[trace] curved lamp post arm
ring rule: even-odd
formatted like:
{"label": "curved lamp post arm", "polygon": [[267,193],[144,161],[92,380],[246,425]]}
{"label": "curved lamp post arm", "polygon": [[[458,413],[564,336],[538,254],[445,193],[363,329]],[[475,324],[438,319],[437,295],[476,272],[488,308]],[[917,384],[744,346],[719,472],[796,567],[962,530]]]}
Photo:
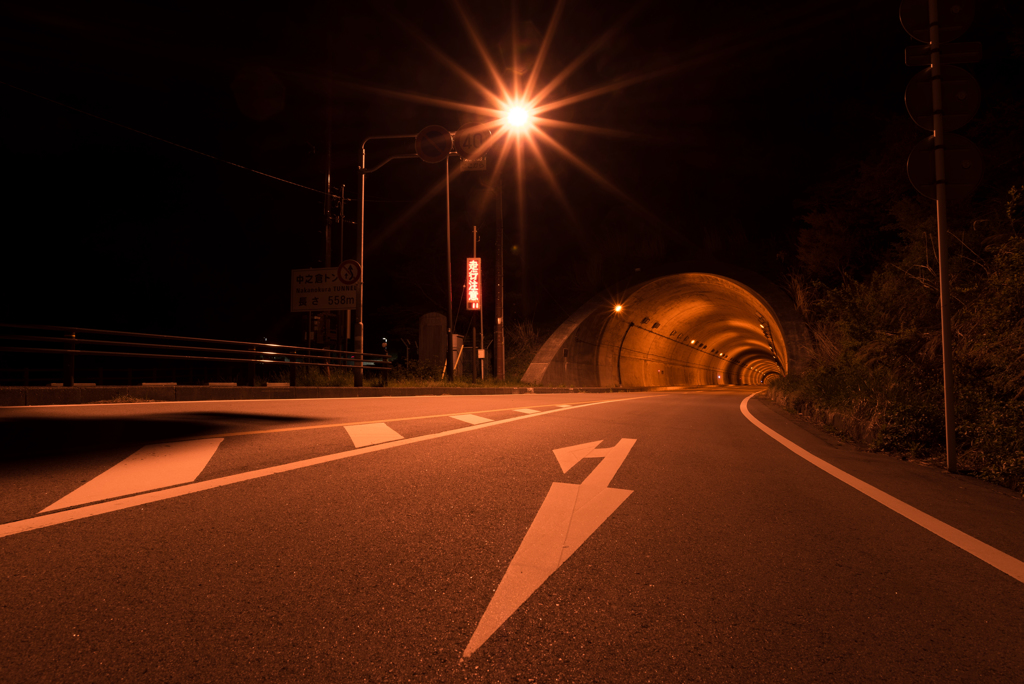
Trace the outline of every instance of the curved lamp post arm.
{"label": "curved lamp post arm", "polygon": [[[397,155],[389,158],[371,170],[366,170],[366,144],[372,140],[403,139],[415,138],[416,134],[410,135],[398,135],[370,136],[363,140],[361,147],[361,158],[360,167],[361,181],[360,204],[359,233],[359,261],[362,272],[362,282],[365,283],[364,242],[365,230],[365,190],[366,174],[374,172],[393,159],[411,157],[417,155]],[[356,352],[363,353],[364,347],[363,284],[359,288],[355,340]],[[361,365],[354,370],[354,386],[363,387],[363,370]]]}
{"label": "curved lamp post arm", "polygon": [[397,159],[418,158],[417,154],[414,153],[410,154],[399,154],[390,156],[374,167],[369,169],[362,168],[360,172],[364,175],[372,173],[378,170],[391,161]]}

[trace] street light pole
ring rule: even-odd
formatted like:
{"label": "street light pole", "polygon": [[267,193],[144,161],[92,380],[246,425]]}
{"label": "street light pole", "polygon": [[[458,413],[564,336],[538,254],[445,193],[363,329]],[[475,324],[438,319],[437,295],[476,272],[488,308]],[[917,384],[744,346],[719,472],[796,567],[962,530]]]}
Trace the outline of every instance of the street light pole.
{"label": "street light pole", "polygon": [[359,364],[354,370],[354,387],[363,387],[363,372],[361,355],[364,351],[364,298],[363,293],[365,281],[364,247],[365,229],[365,191],[366,175],[377,170],[387,163],[394,159],[403,158],[416,158],[415,154],[392,155],[372,169],[366,169],[366,144],[372,140],[393,139],[416,139],[416,134],[404,135],[371,136],[364,140],[361,147],[361,164],[360,169],[361,179],[360,202],[359,239],[359,263],[362,275],[360,277],[355,336],[355,350]]}
{"label": "street light pole", "polygon": [[497,227],[495,263],[496,275],[495,305],[496,313],[496,323],[494,333],[495,355],[495,376],[500,381],[505,381],[505,343],[503,313],[503,218],[502,195],[502,181],[498,176],[496,195]]}
{"label": "street light pole", "polygon": [[[332,219],[331,162],[331,151],[332,147],[330,115],[328,119],[327,144],[327,162],[324,201],[324,214],[325,254],[324,267],[330,269],[332,257]],[[323,316],[325,348],[330,348],[330,328],[331,312],[324,311]],[[330,373],[330,365],[326,370]]]}
{"label": "street light pole", "polygon": [[450,207],[450,199],[449,156],[445,157],[446,181],[445,187],[446,197],[446,229],[447,251],[448,297],[448,336],[447,365],[449,381],[454,381],[455,347],[455,332],[453,326],[453,298],[451,252]]}

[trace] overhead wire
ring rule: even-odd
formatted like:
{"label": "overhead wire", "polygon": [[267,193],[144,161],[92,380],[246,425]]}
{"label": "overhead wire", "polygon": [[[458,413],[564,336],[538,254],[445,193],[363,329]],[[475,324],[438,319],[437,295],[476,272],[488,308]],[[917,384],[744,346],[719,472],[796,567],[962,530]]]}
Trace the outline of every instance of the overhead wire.
{"label": "overhead wire", "polygon": [[[0,80],[0,84],[21,92],[70,110],[127,130],[179,148],[262,176],[323,195],[327,195],[327,192],[251,168],[181,144],[100,116],[6,82]],[[332,198],[339,196],[331,194]]]}

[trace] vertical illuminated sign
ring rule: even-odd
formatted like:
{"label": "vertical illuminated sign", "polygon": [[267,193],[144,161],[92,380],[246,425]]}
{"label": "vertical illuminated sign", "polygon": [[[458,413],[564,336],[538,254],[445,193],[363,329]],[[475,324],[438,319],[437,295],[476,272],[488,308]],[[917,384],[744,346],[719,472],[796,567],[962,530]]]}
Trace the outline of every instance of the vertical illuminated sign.
{"label": "vertical illuminated sign", "polygon": [[482,303],[481,258],[467,258],[467,265],[466,287],[467,299],[467,310],[477,311],[481,309]]}

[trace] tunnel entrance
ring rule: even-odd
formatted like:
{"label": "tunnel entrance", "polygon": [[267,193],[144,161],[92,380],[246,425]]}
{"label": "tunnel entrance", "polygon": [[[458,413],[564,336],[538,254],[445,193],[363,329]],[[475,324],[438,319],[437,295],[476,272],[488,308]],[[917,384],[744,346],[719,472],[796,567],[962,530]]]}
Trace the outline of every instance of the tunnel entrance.
{"label": "tunnel entrance", "polygon": [[759,292],[732,278],[708,273],[681,273],[657,278],[635,286],[615,302],[604,295],[597,296],[572,315],[545,342],[522,378],[524,382],[541,385],[569,386],[632,387],[745,384],[758,386],[774,375],[785,375],[792,369],[793,338],[803,336],[802,324],[787,297],[777,288],[760,284]]}

